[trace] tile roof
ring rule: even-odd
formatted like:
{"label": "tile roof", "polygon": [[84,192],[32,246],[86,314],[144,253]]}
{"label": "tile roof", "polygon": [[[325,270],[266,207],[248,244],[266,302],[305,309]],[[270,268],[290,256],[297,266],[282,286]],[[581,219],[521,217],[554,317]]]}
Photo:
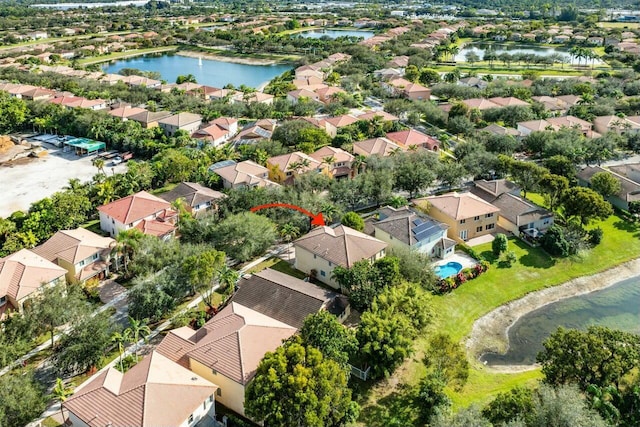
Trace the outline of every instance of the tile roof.
{"label": "tile roof", "polygon": [[149,216],[171,208],[170,203],[145,191],[142,191],[102,206],[98,207],[99,211],[104,213],[124,224],[129,224]]}
{"label": "tile roof", "polygon": [[381,230],[385,232],[407,245],[412,246],[434,235],[437,235],[450,227],[424,215],[420,215],[407,207],[398,209],[388,206],[379,210],[379,220],[373,223],[373,227]]}
{"label": "tile roof", "polygon": [[160,198],[170,203],[180,198],[186,202],[188,206],[194,207],[203,203],[217,201],[227,196],[220,192],[201,185],[197,183],[187,182],[182,182],[173,189],[160,195]]}
{"label": "tile roof", "polygon": [[335,159],[334,162],[350,162],[354,160],[354,156],[351,154],[341,149],[330,146],[325,146],[308,155],[312,158],[320,162],[322,162],[324,158],[328,157],[332,157]]}
{"label": "tile roof", "polygon": [[153,112],[145,110],[134,115],[127,117],[131,120],[146,124],[159,121],[160,120],[171,116],[171,112],[165,111]]}
{"label": "tile roof", "polygon": [[23,249],[4,258],[0,258],[0,296],[8,296],[17,301],[21,300],[39,289],[42,285],[64,276],[67,272],[65,269],[51,262],[31,251],[26,249]]}
{"label": "tile roof", "polygon": [[482,179],[484,180],[478,180],[474,182],[475,188],[476,188],[482,191],[473,193],[486,200],[480,193],[486,193],[490,196],[495,198],[505,193],[518,192],[518,194],[520,190],[517,184],[505,179],[490,180],[490,181]]}
{"label": "tile roof", "polygon": [[438,147],[439,143],[436,139],[420,132],[414,129],[409,129],[402,131],[387,133],[387,138],[403,146],[408,147],[413,145],[420,146],[432,150]]}
{"label": "tile roof", "polygon": [[379,137],[353,143],[353,151],[355,154],[359,154],[367,156],[374,155],[387,156],[399,149],[404,151],[406,148],[399,145],[384,137]]}
{"label": "tile roof", "polygon": [[172,360],[177,361],[192,359],[216,371],[239,384],[246,385],[254,376],[259,363],[267,352],[273,351],[296,332],[296,328],[260,313],[235,302],[231,302],[200,329],[187,338],[189,331],[185,328],[170,332],[168,336],[173,335],[170,339],[165,338],[158,347],[157,351]]}
{"label": "tile roof", "polygon": [[128,118],[135,115],[146,112],[146,110],[142,108],[127,106],[109,110],[108,114],[114,117],[121,118]]}
{"label": "tile roof", "polygon": [[278,168],[281,172],[291,171],[291,165],[295,163],[299,163],[304,161],[308,162],[308,165],[300,170],[301,173],[308,171],[319,169],[321,166],[321,162],[304,153],[300,152],[294,152],[272,157],[267,160],[267,164]]}
{"label": "tile roof", "polygon": [[144,234],[159,237],[163,237],[175,232],[176,226],[168,222],[159,221],[154,219],[155,220],[143,220],[134,227],[138,229]]}
{"label": "tile roof", "polygon": [[257,184],[262,186],[267,185],[275,185],[265,177],[268,175],[268,169],[250,160],[245,161],[214,169],[213,172],[217,174],[226,181],[234,185],[241,184],[252,185]]}
{"label": "tile roof", "polygon": [[70,263],[75,264],[91,256],[96,253],[109,253],[115,242],[114,238],[104,237],[83,228],[78,228],[73,230],[60,230],[44,243],[32,250],[35,253],[52,262],[55,262],[60,259]]}
{"label": "tile roof", "polygon": [[615,172],[613,172],[599,166],[586,166],[577,173],[577,177],[583,181],[590,182],[592,177],[597,173],[602,172],[611,174],[621,185],[621,189],[616,196],[622,200],[628,202],[640,200],[640,184],[626,177]]}
{"label": "tile roof", "polygon": [[232,301],[237,303],[296,328],[301,328],[304,320],[308,315],[316,313],[332,302],[339,295],[312,284],[272,269],[266,269],[262,271],[241,279],[238,284],[238,290],[234,295]]}
{"label": "tile roof", "polygon": [[470,192],[460,193],[453,192],[437,196],[432,196],[419,199],[416,199],[415,203],[427,202],[441,211],[448,216],[456,220],[471,218],[475,216],[492,213],[497,213],[501,210],[485,201]]}
{"label": "tile roof", "polygon": [[182,425],[196,409],[200,407],[210,396],[215,394],[218,387],[195,373],[175,363],[155,350],[123,375],[113,367],[95,376],[76,390],[75,394],[66,400],[63,406],[86,424],[92,427],[110,426],[115,427],[170,427]]}
{"label": "tile roof", "polygon": [[364,120],[368,121],[372,120],[376,117],[379,117],[383,121],[398,121],[399,118],[391,114],[384,111],[371,111],[358,116],[357,117],[358,120]]}
{"label": "tile roof", "polygon": [[530,220],[526,220],[522,217],[531,218],[534,216],[540,217],[553,216],[550,212],[518,196],[516,196],[510,193],[503,193],[492,201],[492,204],[500,209],[500,215],[518,226],[530,223]]}
{"label": "tile roof", "polygon": [[334,228],[326,226],[316,228],[298,239],[294,243],[295,247],[300,247],[335,264],[345,267],[350,267],[358,261],[372,258],[387,247],[387,243],[381,241],[375,238],[345,226],[340,225]]}
{"label": "tile roof", "polygon": [[188,125],[202,120],[202,116],[198,114],[190,113],[186,112],[182,112],[177,114],[158,120],[158,123],[167,125],[180,127]]}

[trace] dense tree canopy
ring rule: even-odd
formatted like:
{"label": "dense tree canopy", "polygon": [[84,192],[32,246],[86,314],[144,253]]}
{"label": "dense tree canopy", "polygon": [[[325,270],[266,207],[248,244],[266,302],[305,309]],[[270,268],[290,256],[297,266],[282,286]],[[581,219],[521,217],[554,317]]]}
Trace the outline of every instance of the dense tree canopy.
{"label": "dense tree canopy", "polygon": [[300,338],[294,338],[272,353],[267,353],[257,368],[256,375],[246,390],[245,407],[247,415],[268,425],[323,427],[324,426],[341,426],[354,421],[358,414],[358,405],[351,400],[351,390],[347,387],[348,375],[346,369],[331,359],[325,359],[320,351],[312,347],[303,346]]}

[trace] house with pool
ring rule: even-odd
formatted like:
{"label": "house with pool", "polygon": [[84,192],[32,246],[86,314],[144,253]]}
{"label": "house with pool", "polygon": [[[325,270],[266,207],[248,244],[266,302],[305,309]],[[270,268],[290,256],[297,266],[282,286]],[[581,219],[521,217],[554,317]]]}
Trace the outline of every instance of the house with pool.
{"label": "house with pool", "polygon": [[446,194],[415,199],[414,203],[425,210],[431,217],[448,225],[448,237],[459,242],[466,242],[472,239],[495,233],[500,213],[500,209],[477,196],[469,192],[458,193],[452,192]]}
{"label": "house with pool", "polygon": [[445,259],[455,252],[455,241],[447,237],[448,225],[407,207],[395,208],[388,206],[379,210],[377,217],[370,220],[371,233],[374,237],[389,244],[389,247],[415,250],[428,255],[433,258]]}

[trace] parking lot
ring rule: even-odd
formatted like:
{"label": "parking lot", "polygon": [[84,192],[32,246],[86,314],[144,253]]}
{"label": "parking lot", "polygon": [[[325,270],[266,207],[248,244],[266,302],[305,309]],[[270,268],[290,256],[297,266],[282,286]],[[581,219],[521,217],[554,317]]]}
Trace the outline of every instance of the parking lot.
{"label": "parking lot", "polygon": [[[42,144],[42,148],[47,148],[48,154],[39,158],[26,158],[15,161],[0,164],[0,217],[6,217],[18,210],[27,210],[32,203],[63,189],[73,177],[83,182],[89,181],[99,171],[92,163],[93,156],[78,157],[72,152],[63,153],[62,149],[49,144]],[[111,162],[107,160],[104,169],[107,174],[126,172],[126,165],[122,164],[112,167]]]}

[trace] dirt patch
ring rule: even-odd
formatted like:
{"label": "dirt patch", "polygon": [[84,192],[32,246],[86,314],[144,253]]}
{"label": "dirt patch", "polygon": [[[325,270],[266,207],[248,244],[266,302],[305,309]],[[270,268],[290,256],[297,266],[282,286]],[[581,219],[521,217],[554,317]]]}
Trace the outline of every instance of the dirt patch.
{"label": "dirt patch", "polygon": [[175,53],[178,55],[194,58],[199,58],[224,62],[251,65],[271,65],[278,64],[282,62],[274,59],[253,58],[249,57],[235,57],[190,51],[179,51]]}
{"label": "dirt patch", "polygon": [[[474,323],[471,333],[466,343],[467,350],[471,360],[477,360],[483,354],[487,352],[505,353],[508,349],[508,333],[511,326],[519,319],[526,314],[544,306],[563,299],[588,293],[606,288],[624,280],[640,275],[640,258],[638,258],[594,275],[580,277],[556,286],[529,293],[524,297],[501,306],[480,318]],[[537,365],[505,365],[496,367],[486,366],[490,371],[506,373],[520,372],[535,369]]]}

